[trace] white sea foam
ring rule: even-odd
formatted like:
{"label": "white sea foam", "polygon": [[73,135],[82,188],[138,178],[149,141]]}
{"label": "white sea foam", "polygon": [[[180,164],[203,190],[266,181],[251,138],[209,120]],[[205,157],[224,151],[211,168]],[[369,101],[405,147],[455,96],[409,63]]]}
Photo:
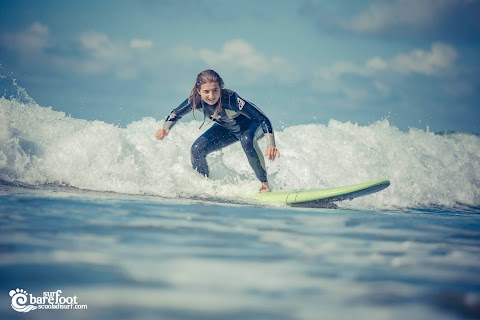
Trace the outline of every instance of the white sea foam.
{"label": "white sea foam", "polygon": [[[157,141],[154,136],[156,130],[162,127],[163,121],[146,117],[123,128],[100,121],[90,121],[72,118],[61,112],[40,106],[32,100],[20,100],[0,98],[0,180],[34,185],[45,184],[61,184],[89,190],[158,195],[165,197],[190,196],[229,196],[255,192],[259,185],[239,143],[210,155],[211,179],[203,178],[190,167],[190,146],[205,129],[198,130],[199,123],[188,116],[175,126],[165,140]],[[476,206],[480,205],[480,136],[459,133],[442,135],[418,129],[403,132],[384,120],[365,126],[331,120],[328,125],[316,124],[290,126],[276,132],[276,138],[281,157],[274,162],[267,163],[271,186],[275,189],[328,188],[379,179],[390,179],[391,186],[380,193],[342,204],[347,207],[368,208],[403,207],[437,205],[452,206],[458,203]],[[265,142],[261,141],[261,148],[265,149]]]}

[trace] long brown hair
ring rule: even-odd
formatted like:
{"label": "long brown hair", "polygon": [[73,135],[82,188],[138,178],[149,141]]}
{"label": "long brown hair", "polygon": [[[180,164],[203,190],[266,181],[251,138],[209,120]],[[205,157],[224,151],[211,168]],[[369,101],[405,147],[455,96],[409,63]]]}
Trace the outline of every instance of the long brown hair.
{"label": "long brown hair", "polygon": [[222,107],[222,94],[224,87],[224,82],[218,73],[213,70],[209,69],[203,71],[197,75],[196,81],[194,86],[191,91],[189,98],[189,102],[192,106],[192,111],[193,115],[196,108],[202,102],[201,97],[198,92],[203,84],[215,82],[219,85],[221,91],[219,101],[218,99],[218,104],[214,112],[214,116],[218,114]]}

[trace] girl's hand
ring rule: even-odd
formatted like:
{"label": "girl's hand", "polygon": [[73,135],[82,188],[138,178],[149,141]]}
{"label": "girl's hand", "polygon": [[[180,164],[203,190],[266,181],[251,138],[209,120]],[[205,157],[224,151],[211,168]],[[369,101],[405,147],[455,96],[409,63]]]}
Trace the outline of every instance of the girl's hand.
{"label": "girl's hand", "polygon": [[274,161],[277,156],[280,157],[280,153],[278,149],[274,146],[268,146],[266,151],[265,154],[265,155],[268,159]]}
{"label": "girl's hand", "polygon": [[169,131],[170,130],[159,129],[156,133],[155,135],[156,139],[161,140],[162,140],[168,135]]}

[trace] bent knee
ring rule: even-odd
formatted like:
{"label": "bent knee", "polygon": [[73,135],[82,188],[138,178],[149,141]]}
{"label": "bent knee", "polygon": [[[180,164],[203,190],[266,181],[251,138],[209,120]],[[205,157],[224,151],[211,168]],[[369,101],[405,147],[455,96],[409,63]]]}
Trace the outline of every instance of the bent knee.
{"label": "bent knee", "polygon": [[255,139],[252,135],[243,135],[240,140],[243,148],[246,149],[246,148],[250,149],[254,147],[254,143]]}
{"label": "bent knee", "polygon": [[195,141],[191,148],[191,154],[196,156],[205,155],[206,153],[207,140],[205,138],[201,137]]}

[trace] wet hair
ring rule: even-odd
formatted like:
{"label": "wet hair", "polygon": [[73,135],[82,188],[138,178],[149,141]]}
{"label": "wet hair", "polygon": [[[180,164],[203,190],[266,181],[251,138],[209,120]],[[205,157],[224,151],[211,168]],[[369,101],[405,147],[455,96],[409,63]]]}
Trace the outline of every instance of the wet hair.
{"label": "wet hair", "polygon": [[196,81],[194,86],[191,91],[189,98],[189,102],[192,106],[192,113],[194,114],[195,109],[199,104],[203,102],[198,92],[203,84],[216,82],[220,88],[221,92],[217,107],[214,112],[214,115],[218,114],[222,107],[222,93],[224,89],[224,82],[218,73],[213,70],[209,69],[203,71],[197,75]]}

